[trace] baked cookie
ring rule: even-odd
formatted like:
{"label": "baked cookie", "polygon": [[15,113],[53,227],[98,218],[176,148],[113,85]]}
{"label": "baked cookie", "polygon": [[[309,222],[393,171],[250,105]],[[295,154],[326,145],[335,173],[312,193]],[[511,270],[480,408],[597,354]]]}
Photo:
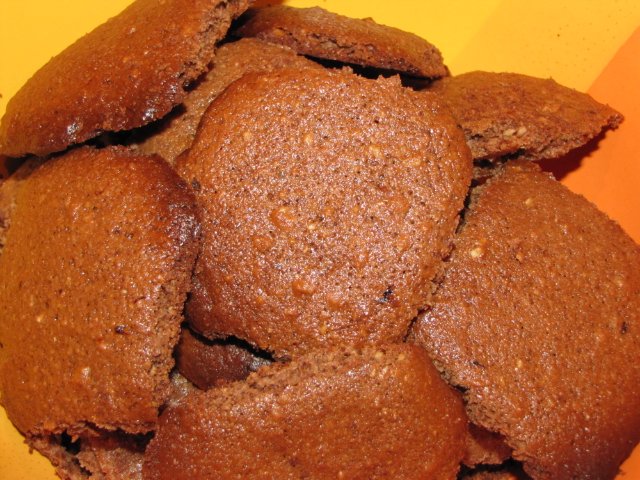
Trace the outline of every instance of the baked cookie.
{"label": "baked cookie", "polygon": [[282,358],[322,345],[397,342],[404,338],[410,322],[431,292],[431,282],[448,250],[470,180],[472,162],[461,132],[435,101],[401,86],[397,78],[373,81],[345,72],[313,69],[305,72],[284,69],[266,74],[249,74],[232,84],[212,103],[202,121],[193,146],[177,164],[182,177],[193,186],[202,213],[203,248],[198,261],[187,315],[195,330],[210,338],[234,336]]}
{"label": "baked cookie", "polygon": [[213,68],[188,92],[180,108],[176,109],[159,122],[136,134],[144,137],[135,142],[139,151],[148,154],[157,153],[170,163],[174,163],[177,156],[188,148],[193,141],[199,121],[210,102],[231,83],[249,72],[269,71],[280,68],[322,68],[317,64],[297,54],[289,48],[272,44],[256,39],[242,39],[236,42],[224,44],[216,52]]}
{"label": "baked cookie", "polygon": [[41,164],[26,178],[18,192],[0,263],[0,387],[1,401],[14,425],[31,441],[64,434],[73,437],[98,431],[120,430],[132,434],[146,433],[155,427],[159,407],[165,403],[170,391],[169,372],[173,366],[172,351],[178,339],[183,307],[198,246],[194,198],[186,185],[161,158],[140,156],[121,148],[97,150],[85,147]]}
{"label": "baked cookie", "polygon": [[146,480],[213,479],[242,478],[449,479],[455,478],[464,450],[466,419],[460,396],[444,383],[422,349],[404,343],[376,348],[319,351],[308,353],[287,364],[271,364],[250,375],[247,380],[187,397],[184,402],[163,412],[158,431],[146,451],[143,475]]}
{"label": "baked cookie", "polygon": [[378,24],[371,19],[355,19],[329,12],[319,7],[307,8],[296,8],[283,5],[248,10],[240,21],[242,25],[233,32],[242,37],[256,37],[270,42],[288,46],[300,53],[314,57],[389,70],[417,77],[438,78],[448,74],[440,52],[437,48],[418,36],[392,27]]}
{"label": "baked cookie", "polygon": [[519,161],[507,163],[504,170],[475,191],[440,287],[429,310],[419,316],[413,330],[414,340],[425,347],[450,383],[464,390],[467,409],[471,422],[502,435],[513,450],[513,458],[522,461],[526,472],[536,479],[581,478],[614,478],[619,466],[640,439],[640,293],[640,248],[614,223],[589,202],[540,171],[535,163]]}
{"label": "baked cookie", "polygon": [[27,154],[43,155],[65,149],[70,145],[83,142],[106,131],[118,131],[136,128],[162,117],[183,100],[186,86],[206,71],[214,53],[215,42],[225,35],[231,21],[248,7],[249,0],[137,0],[122,12],[77,41],[42,67],[8,103],[0,127],[0,154],[17,157]]}
{"label": "baked cookie", "polygon": [[541,79],[513,73],[496,73],[476,71],[442,79],[433,83],[429,90],[440,95],[464,131],[474,159],[495,159],[506,156],[534,160],[556,158],[588,142],[604,129],[617,127],[623,119],[622,115],[610,107],[597,102],[588,95],[560,85],[551,79]]}
{"label": "baked cookie", "polygon": [[199,388],[204,390],[230,382],[245,379],[250,373],[272,362],[267,358],[259,356],[250,350],[238,344],[227,341],[209,341],[195,335],[187,328],[183,328],[179,342],[174,353],[177,369],[183,376]]}

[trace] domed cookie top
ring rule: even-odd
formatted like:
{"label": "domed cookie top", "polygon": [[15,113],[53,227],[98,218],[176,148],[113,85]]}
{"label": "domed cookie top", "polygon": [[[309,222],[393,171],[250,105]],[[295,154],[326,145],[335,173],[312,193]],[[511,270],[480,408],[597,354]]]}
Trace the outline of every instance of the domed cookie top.
{"label": "domed cookie top", "polygon": [[177,165],[182,175],[194,188],[203,213],[203,249],[196,268],[194,291],[187,310],[194,329],[210,337],[233,335],[282,357],[307,350],[310,346],[343,343],[402,341],[410,322],[431,292],[431,282],[447,252],[470,181],[471,160],[462,135],[451,118],[423,95],[401,87],[396,78],[373,81],[348,73],[325,70],[281,70],[267,74],[247,75],[230,86],[211,105],[201,123],[194,145]]}
{"label": "domed cookie top", "polygon": [[431,309],[419,317],[413,332],[420,344],[424,345],[449,382],[464,389],[471,421],[503,435],[513,450],[513,457],[524,462],[525,470],[535,478],[613,478],[620,464],[640,438],[640,318],[640,248],[614,223],[585,199],[573,193],[532,164],[522,161],[510,165],[474,193],[472,202]]}
{"label": "domed cookie top", "polygon": [[177,156],[188,148],[193,141],[199,121],[211,101],[225,89],[228,85],[248,72],[270,71],[279,68],[323,68],[317,64],[297,54],[289,48],[272,44],[256,39],[243,39],[222,45],[216,52],[213,68],[188,93],[183,102],[183,106],[168,115],[156,125],[150,126],[149,131],[139,132],[146,136],[137,142],[137,149],[144,153],[157,153],[173,164]]}
{"label": "domed cookie top", "polygon": [[234,33],[241,36],[257,37],[267,41],[288,46],[305,55],[395,71],[417,77],[438,78],[448,74],[440,52],[436,47],[414,34],[391,27],[375,23],[372,19],[356,19],[343,16],[330,12],[318,7],[308,8],[297,8],[281,5],[248,10],[243,18],[244,22]]}
{"label": "domed cookie top", "polygon": [[77,41],[43,66],[9,102],[0,126],[0,153],[17,157],[30,153],[40,155],[63,150],[70,145],[87,140],[105,131],[120,131],[142,126],[165,115],[184,98],[186,85],[204,72],[213,56],[215,42],[224,36],[232,19],[247,8],[248,0],[137,0],[125,10]]}
{"label": "domed cookie top", "polygon": [[558,157],[582,145],[599,134],[604,128],[615,128],[623,120],[622,115],[606,105],[600,104],[588,95],[558,84],[551,79],[541,79],[513,73],[495,73],[478,71],[441,79],[430,86],[430,91],[438,93],[464,131],[474,159],[493,159],[505,156],[536,160]]}
{"label": "domed cookie top", "polygon": [[0,392],[10,420],[28,437],[62,433],[66,429],[70,435],[94,428],[139,433],[154,428],[159,408],[168,396],[173,345],[177,342],[182,313],[197,248],[195,236],[197,227],[193,197],[185,183],[158,157],[135,156],[123,149],[94,150],[85,147],[45,162],[26,178],[19,190],[0,263]]}
{"label": "domed cookie top", "polygon": [[247,381],[189,396],[182,403],[163,411],[157,433],[146,451],[143,475],[146,480],[172,479],[285,478],[431,479],[442,480],[455,478],[464,450],[464,441],[467,423],[460,396],[444,383],[423,350],[414,346],[401,344],[376,348],[369,347],[361,351],[340,349],[308,353],[287,364],[272,364],[250,375]]}

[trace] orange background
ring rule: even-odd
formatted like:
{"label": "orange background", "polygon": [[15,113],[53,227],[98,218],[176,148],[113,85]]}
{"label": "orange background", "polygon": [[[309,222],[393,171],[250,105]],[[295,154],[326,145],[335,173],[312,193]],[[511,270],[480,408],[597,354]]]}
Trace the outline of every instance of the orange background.
{"label": "orange background", "polygon": [[[580,151],[581,156],[569,155],[562,163],[544,162],[572,191],[583,194],[618,222],[636,241],[640,242],[640,160],[640,3],[634,0],[607,2],[596,0],[559,1],[555,0],[503,0],[427,2],[420,0],[373,1],[369,0],[292,0],[285,3],[297,6],[318,5],[333,11],[356,17],[372,17],[377,21],[419,34],[439,47],[452,74],[473,70],[510,71],[543,77],[552,77],[562,84],[591,93],[597,100],[609,104],[623,113],[627,119],[618,130],[608,133],[603,140]],[[60,0],[53,2],[42,0],[2,0],[0,7],[0,116],[4,111],[7,101],[38,67],[80,36],[123,9],[132,0]],[[56,478],[49,463],[37,454],[31,454],[0,408],[0,480],[40,480]],[[640,447],[623,466],[620,480],[640,480]]]}

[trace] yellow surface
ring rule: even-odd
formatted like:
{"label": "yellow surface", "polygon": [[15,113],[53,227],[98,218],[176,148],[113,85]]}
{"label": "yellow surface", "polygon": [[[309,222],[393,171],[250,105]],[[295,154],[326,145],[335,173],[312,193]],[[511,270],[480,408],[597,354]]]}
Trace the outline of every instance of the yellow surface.
{"label": "yellow surface", "polygon": [[[318,5],[336,12],[356,17],[372,17],[378,21],[420,34],[439,47],[453,73],[477,69],[500,71],[509,70],[544,77],[551,76],[563,84],[582,90],[586,90],[619,46],[640,23],[640,3],[633,0],[606,2],[595,0],[556,1],[488,0],[477,2],[469,0],[452,0],[437,3],[418,0],[375,1],[359,0],[291,0],[285,3],[297,6]],[[1,0],[0,9],[0,115],[4,112],[6,102],[39,66],[70,43],[129,4],[131,0],[61,0],[53,2],[42,0]]]}
{"label": "yellow surface", "polygon": [[[640,184],[639,134],[640,118],[639,84],[640,46],[640,3],[636,0],[604,2],[600,0],[561,1],[557,0],[503,0],[426,2],[422,0],[373,1],[369,0],[293,0],[285,2],[295,6],[318,5],[333,11],[356,17],[366,17],[419,34],[439,47],[453,74],[477,69],[499,71],[513,71],[543,77],[552,77],[564,84],[593,94],[598,100],[608,102],[628,116],[620,131],[610,133],[581,165],[562,180],[572,189],[583,194],[610,214],[639,242],[640,238],[640,195],[635,191]],[[39,66],[70,43],[126,6],[130,0],[0,0],[0,116],[4,111],[6,102]],[[31,454],[0,408],[0,480],[41,480],[55,478],[49,463],[36,454]],[[625,480],[640,480],[640,449],[623,468]]]}

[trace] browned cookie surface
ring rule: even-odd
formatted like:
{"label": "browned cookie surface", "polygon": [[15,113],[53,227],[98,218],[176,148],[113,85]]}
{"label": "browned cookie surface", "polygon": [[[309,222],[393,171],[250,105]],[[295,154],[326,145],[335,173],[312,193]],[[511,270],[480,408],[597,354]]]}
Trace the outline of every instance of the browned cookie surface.
{"label": "browned cookie surface", "polygon": [[369,80],[348,73],[309,69],[302,77],[297,70],[282,70],[268,74],[243,76],[214,101],[203,120],[194,145],[177,168],[194,188],[203,213],[203,249],[196,268],[194,291],[187,311],[193,328],[211,338],[233,335],[282,357],[301,352],[314,345],[398,341],[405,336],[409,323],[430,294],[431,282],[447,252],[470,179],[471,160],[461,132],[433,100],[400,86],[397,79]]}
{"label": "browned cookie surface", "polygon": [[210,341],[195,335],[187,328],[183,328],[179,342],[174,353],[178,370],[183,376],[199,388],[204,390],[233,381],[243,380],[252,372],[269,363],[268,359],[259,356],[247,348],[229,341]]}
{"label": "browned cookie surface", "polygon": [[523,461],[525,469],[533,478],[613,478],[620,464],[640,438],[640,361],[640,249],[621,229],[594,206],[543,173],[534,164],[522,161],[509,165],[474,193],[472,202],[432,308],[419,317],[413,332],[451,383],[464,389],[468,412],[472,422],[502,434],[513,449],[513,458]]}
{"label": "browned cookie surface", "polygon": [[315,63],[297,54],[289,48],[272,44],[256,39],[243,39],[223,45],[216,51],[213,68],[205,75],[185,97],[182,107],[171,113],[157,125],[153,125],[146,134],[151,136],[139,142],[137,148],[144,153],[157,153],[171,163],[175,161],[176,157],[190,146],[194,138],[199,121],[211,101],[225,89],[228,85],[248,72],[269,71],[279,68],[323,68]]}
{"label": "browned cookie surface", "polygon": [[281,5],[247,11],[242,25],[234,32],[241,36],[257,37],[267,41],[288,46],[303,54],[321,58],[391,70],[419,77],[441,77],[447,75],[447,70],[443,63],[442,56],[438,49],[423,39],[411,33],[376,23],[371,19],[354,19],[329,12],[319,7],[307,8],[297,8]]}
{"label": "browned cookie surface", "polygon": [[606,128],[615,128],[622,120],[622,115],[606,105],[600,104],[588,95],[560,85],[551,79],[541,79],[513,73],[495,73],[478,71],[445,78],[433,84],[430,90],[439,94],[463,129],[475,159],[491,159],[507,156],[516,156],[530,160],[536,160],[558,157],[588,142]]}
{"label": "browned cookie surface", "polygon": [[163,412],[156,435],[146,452],[143,473],[145,479],[308,478],[390,479],[454,479],[464,451],[466,420],[460,397],[443,382],[422,349],[403,344],[376,348],[370,347],[361,351],[349,350],[316,351],[297,358],[289,364],[268,366],[251,375],[248,380],[188,397],[184,402]]}
{"label": "browned cookie surface", "polygon": [[97,150],[84,147],[44,163],[31,173],[19,190],[0,263],[0,395],[10,419],[26,436],[56,434],[67,431],[72,435],[92,428],[119,429],[133,433],[146,432],[155,426],[158,409],[168,396],[173,344],[177,342],[182,313],[197,248],[194,198],[185,183],[158,157],[143,157],[118,148]]}
{"label": "browned cookie surface", "polygon": [[21,156],[29,153],[40,155],[63,150],[69,145],[85,141],[105,131],[120,131],[142,126],[165,115],[184,98],[186,85],[205,71],[213,56],[215,42],[224,36],[232,19],[246,9],[248,0],[137,0],[121,13],[77,41],[51,60],[36,73],[9,102],[0,126],[0,153],[10,156]]}

